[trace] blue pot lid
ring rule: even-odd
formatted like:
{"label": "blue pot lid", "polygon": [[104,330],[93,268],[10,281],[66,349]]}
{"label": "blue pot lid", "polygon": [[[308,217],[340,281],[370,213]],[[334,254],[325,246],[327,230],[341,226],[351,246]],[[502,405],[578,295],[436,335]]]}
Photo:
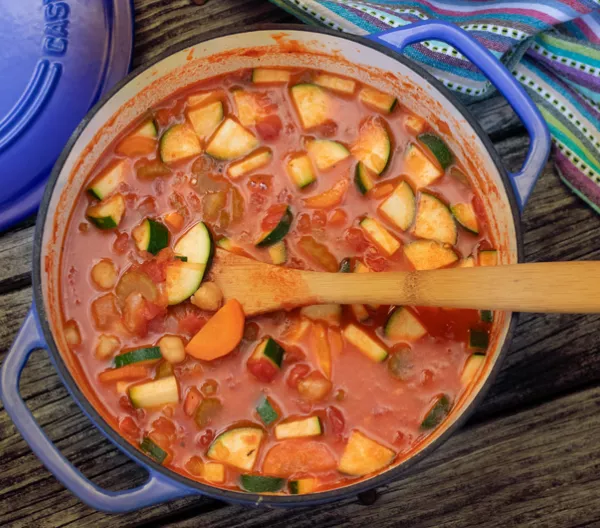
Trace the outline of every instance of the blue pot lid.
{"label": "blue pot lid", "polygon": [[133,11],[130,0],[10,0],[2,2],[0,23],[0,232],[36,211],[42,198],[45,184],[53,165],[74,129],[99,98],[129,71],[133,40]]}

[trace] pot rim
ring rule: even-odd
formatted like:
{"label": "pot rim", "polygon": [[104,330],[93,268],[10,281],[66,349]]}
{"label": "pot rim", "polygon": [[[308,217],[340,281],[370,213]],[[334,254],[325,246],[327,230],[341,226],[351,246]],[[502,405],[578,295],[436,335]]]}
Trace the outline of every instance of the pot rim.
{"label": "pot rim", "polygon": [[44,226],[48,215],[51,198],[65,162],[83,131],[95,114],[127,83],[157,63],[189,47],[220,37],[256,31],[302,31],[333,36],[351,41],[373,49],[394,59],[411,69],[441,92],[469,124],[482,142],[503,182],[514,221],[517,255],[517,261],[521,263],[523,256],[523,245],[520,222],[516,221],[520,216],[515,192],[504,167],[492,143],[475,118],[458,98],[421,66],[387,47],[366,38],[321,27],[296,24],[259,24],[223,33],[218,30],[188,39],[158,55],[150,61],[136,68],[110,90],[92,107],[72,134],[55,164],[47,184],[36,221],[33,257],[33,301],[49,353],[62,381],[79,406],[93,423],[108,439],[137,464],[190,490],[190,494],[201,494],[219,500],[256,505],[260,504],[282,506],[308,506],[352,497],[395,480],[442,444],[464,424],[484,397],[495,379],[512,340],[517,320],[517,313],[510,313],[508,329],[505,338],[498,351],[496,361],[479,391],[452,424],[436,438],[414,455],[395,466],[377,475],[339,488],[303,495],[266,495],[226,489],[201,483],[157,463],[143,454],[125,439],[109,424],[85,397],[64,361],[54,339],[45,308],[42,287],[42,262]]}

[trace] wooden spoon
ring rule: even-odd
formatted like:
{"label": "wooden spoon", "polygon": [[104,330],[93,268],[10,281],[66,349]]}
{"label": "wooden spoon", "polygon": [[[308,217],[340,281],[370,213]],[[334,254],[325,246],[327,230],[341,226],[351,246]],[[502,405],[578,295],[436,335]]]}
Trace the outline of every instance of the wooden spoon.
{"label": "wooden spoon", "polygon": [[456,268],[426,271],[366,273],[327,273],[297,270],[263,263],[217,248],[209,278],[220,287],[226,300],[234,298],[241,303],[247,316],[306,305],[327,303],[346,304],[364,303],[369,304],[429,306],[532,312],[600,313],[600,261],[536,263],[490,267]]}

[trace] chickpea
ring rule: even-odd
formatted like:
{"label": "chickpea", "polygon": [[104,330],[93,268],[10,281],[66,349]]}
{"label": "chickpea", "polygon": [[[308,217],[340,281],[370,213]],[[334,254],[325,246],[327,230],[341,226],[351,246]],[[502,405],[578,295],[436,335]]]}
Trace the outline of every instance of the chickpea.
{"label": "chickpea", "polygon": [[115,286],[117,279],[117,270],[113,262],[109,259],[103,259],[94,265],[91,271],[91,276],[92,280],[97,287],[102,290],[109,290]]}
{"label": "chickpea", "polygon": [[109,359],[119,350],[120,346],[120,341],[117,337],[110,335],[105,335],[103,334],[99,336],[98,342],[96,346],[95,353],[96,358],[103,360]]}
{"label": "chickpea", "polygon": [[184,344],[181,338],[177,336],[164,336],[158,342],[161,354],[165,360],[172,364],[182,362],[186,356]]}
{"label": "chickpea", "polygon": [[209,311],[217,311],[221,306],[223,299],[223,295],[219,287],[214,282],[206,282],[201,285],[191,298],[191,303],[201,309]]}

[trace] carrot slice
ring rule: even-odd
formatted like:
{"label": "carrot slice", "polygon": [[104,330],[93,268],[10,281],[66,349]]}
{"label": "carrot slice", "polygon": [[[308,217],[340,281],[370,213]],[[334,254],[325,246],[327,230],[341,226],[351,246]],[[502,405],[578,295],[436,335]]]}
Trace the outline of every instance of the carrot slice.
{"label": "carrot slice", "polygon": [[187,416],[192,416],[199,404],[202,399],[202,397],[200,393],[196,387],[191,387],[188,392],[185,399],[184,404],[184,411]]}
{"label": "carrot slice", "polygon": [[310,208],[327,208],[335,206],[342,202],[349,185],[348,180],[342,179],[337,182],[328,190],[318,195],[310,197],[304,200],[305,205]]}
{"label": "carrot slice", "polygon": [[245,316],[241,305],[237,300],[233,299],[227,302],[224,306],[215,313],[212,317],[196,334],[186,346],[186,352],[195,358],[208,361],[224,356],[233,351],[242,339],[245,320]]}
{"label": "carrot slice", "polygon": [[149,377],[150,373],[149,369],[146,366],[133,364],[118,368],[105,370],[98,375],[99,381],[103,383],[111,383],[123,380],[137,380]]}
{"label": "carrot slice", "polygon": [[312,349],[315,350],[318,364],[324,375],[329,379],[331,379],[331,356],[330,345],[328,340],[325,326],[321,324],[316,324],[313,326],[312,337]]}
{"label": "carrot slice", "polygon": [[330,450],[324,443],[312,440],[296,439],[288,439],[280,442],[269,450],[264,460],[262,469],[264,474],[267,475],[285,478],[297,473],[307,473],[312,474],[332,470],[336,468],[336,461]]}

